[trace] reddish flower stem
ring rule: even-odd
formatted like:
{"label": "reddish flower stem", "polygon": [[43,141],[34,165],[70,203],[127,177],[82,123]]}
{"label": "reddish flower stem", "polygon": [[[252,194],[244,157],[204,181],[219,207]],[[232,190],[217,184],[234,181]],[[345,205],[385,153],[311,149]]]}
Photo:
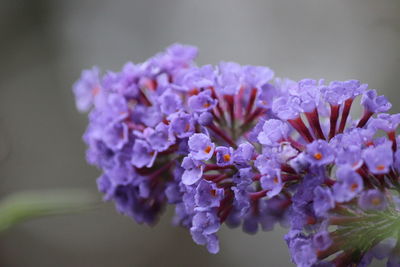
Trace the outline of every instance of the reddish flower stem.
{"label": "reddish flower stem", "polygon": [[365,109],[362,117],[356,126],[360,128],[365,126],[365,125],[368,121],[369,119],[374,113],[370,111],[366,110]]}
{"label": "reddish flower stem", "polygon": [[330,123],[329,140],[333,138],[336,134],[336,128],[339,115],[340,106],[338,105],[332,105],[330,106],[331,110],[330,119]]}
{"label": "reddish flower stem", "polygon": [[294,119],[289,119],[288,121],[291,125],[306,141],[310,143],[314,141],[314,139],[306,126],[302,120],[301,117],[298,117]]}
{"label": "reddish flower stem", "polygon": [[346,125],[347,119],[350,112],[351,107],[353,100],[353,98],[352,98],[345,100],[344,107],[342,113],[342,115],[339,127],[338,133],[343,133],[344,129]]}
{"label": "reddish flower stem", "polygon": [[316,107],[312,112],[309,112],[305,113],[307,119],[314,133],[314,135],[320,139],[326,140],[320,124],[318,111]]}
{"label": "reddish flower stem", "polygon": [[246,113],[245,113],[246,118],[249,116],[253,108],[254,104],[257,94],[257,89],[255,88],[253,88],[250,94],[249,100],[246,108]]}

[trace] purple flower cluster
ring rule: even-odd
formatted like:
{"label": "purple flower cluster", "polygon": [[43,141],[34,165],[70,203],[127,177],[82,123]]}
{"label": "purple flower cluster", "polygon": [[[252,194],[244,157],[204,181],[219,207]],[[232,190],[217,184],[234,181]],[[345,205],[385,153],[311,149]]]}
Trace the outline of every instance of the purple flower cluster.
{"label": "purple flower cluster", "polygon": [[[132,217],[139,223],[155,224],[167,203],[175,206],[174,224],[188,228],[196,244],[205,245],[210,253],[219,252],[218,230],[224,222],[231,227],[241,226],[244,232],[255,234],[259,229],[271,231],[276,223],[291,228],[285,237],[293,262],[299,266],[366,266],[375,258],[388,258],[388,266],[400,266],[400,203],[399,192],[400,152],[395,132],[400,122],[400,114],[385,114],[392,107],[385,97],[356,80],[327,82],[305,79],[298,82],[276,78],[270,68],[259,66],[244,66],[231,62],[222,62],[216,66],[197,66],[194,61],[198,51],[194,47],[175,44],[141,64],[127,63],[120,72],[109,72],[102,76],[97,68],[85,71],[73,87],[79,111],[89,111],[89,125],[83,138],[88,146],[87,161],[102,170],[97,186],[107,200],[113,201],[118,211]],[[363,115],[358,119],[351,116],[351,106],[358,100],[363,107]]]}

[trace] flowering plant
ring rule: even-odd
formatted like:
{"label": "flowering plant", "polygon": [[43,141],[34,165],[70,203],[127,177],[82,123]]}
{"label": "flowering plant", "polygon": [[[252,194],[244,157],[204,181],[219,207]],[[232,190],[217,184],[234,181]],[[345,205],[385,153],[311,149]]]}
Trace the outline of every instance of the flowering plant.
{"label": "flowering plant", "polygon": [[[108,72],[102,77],[97,68],[83,71],[81,78],[74,85],[77,107],[81,112],[89,111],[89,124],[83,138],[88,146],[87,161],[103,171],[96,184],[106,200],[114,201],[117,211],[133,218],[139,223],[155,224],[167,203],[175,206],[174,224],[187,228],[197,244],[204,245],[212,254],[219,251],[218,231],[223,223],[231,227],[241,226],[246,233],[254,234],[260,229],[271,230],[277,222],[290,229],[285,237],[293,262],[299,266],[367,266],[375,256],[379,259],[388,258],[387,266],[400,266],[400,206],[399,191],[400,152],[395,131],[400,121],[400,114],[391,115],[386,113],[392,106],[386,99],[356,80],[327,82],[320,80],[305,79],[297,82],[287,79],[274,78],[274,72],[268,67],[245,65],[224,61],[216,66],[197,66],[194,62],[198,50],[194,47],[175,44],[143,63],[138,64],[126,63],[120,72]],[[351,107],[358,98],[363,109],[360,119],[351,114]]]}

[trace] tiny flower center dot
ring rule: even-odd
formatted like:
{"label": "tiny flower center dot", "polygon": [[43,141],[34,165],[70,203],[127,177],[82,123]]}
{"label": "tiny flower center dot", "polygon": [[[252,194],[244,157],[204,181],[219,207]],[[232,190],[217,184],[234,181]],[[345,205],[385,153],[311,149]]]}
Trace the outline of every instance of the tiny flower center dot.
{"label": "tiny flower center dot", "polygon": [[100,92],[100,88],[96,86],[96,87],[93,88],[91,92],[93,96],[95,96],[99,94]]}
{"label": "tiny flower center dot", "polygon": [[381,204],[381,200],[379,199],[381,198],[375,197],[371,199],[371,204],[375,206],[379,206],[377,205]]}
{"label": "tiny flower center dot", "polygon": [[381,164],[381,165],[376,166],[376,170],[381,171],[385,169],[385,166]]}
{"label": "tiny flower center dot", "polygon": [[223,157],[224,161],[226,162],[230,161],[231,157],[229,154],[225,154]]}
{"label": "tiny flower center dot", "polygon": [[279,180],[278,177],[275,176],[273,179],[273,182],[276,184],[278,184]]}
{"label": "tiny flower center dot", "polygon": [[210,190],[210,194],[214,197],[216,197],[217,194],[215,189],[211,189],[213,190]]}
{"label": "tiny flower center dot", "polygon": [[203,107],[206,108],[210,107],[210,103],[208,102],[207,102],[203,104]]}
{"label": "tiny flower center dot", "polygon": [[353,192],[357,190],[358,186],[359,185],[355,183],[350,186],[350,190]]}
{"label": "tiny flower center dot", "polygon": [[314,158],[317,160],[321,160],[323,156],[322,155],[322,154],[318,152],[314,154]]}
{"label": "tiny flower center dot", "polygon": [[185,126],[185,130],[187,133],[190,129],[190,125],[188,122]]}
{"label": "tiny flower center dot", "polygon": [[204,150],[205,153],[209,153],[211,150],[212,149],[210,145],[208,145]]}

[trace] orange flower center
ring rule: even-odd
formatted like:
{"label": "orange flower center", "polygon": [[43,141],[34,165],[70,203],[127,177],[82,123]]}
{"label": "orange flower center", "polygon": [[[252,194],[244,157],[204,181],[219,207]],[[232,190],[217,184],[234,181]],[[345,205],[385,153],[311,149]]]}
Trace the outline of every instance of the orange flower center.
{"label": "orange flower center", "polygon": [[273,182],[276,184],[278,184],[279,180],[278,177],[275,176],[273,179]]}
{"label": "orange flower center", "polygon": [[374,198],[372,198],[371,201],[372,205],[377,206],[380,204],[381,204],[381,202],[380,198],[376,197]]}
{"label": "orange flower center", "polygon": [[210,189],[210,193],[214,198],[217,194],[216,193],[216,190],[212,189],[211,191]]}
{"label": "orange flower center", "polygon": [[321,160],[323,156],[322,155],[322,154],[318,152],[314,154],[314,158],[317,160]]}
{"label": "orange flower center", "polygon": [[385,166],[381,164],[381,165],[376,166],[376,170],[381,171],[385,169]]}
{"label": "orange flower center", "polygon": [[211,151],[212,147],[211,146],[207,146],[204,150],[204,152],[209,153]]}
{"label": "orange flower center", "polygon": [[190,125],[188,122],[185,126],[185,130],[186,132],[190,130]]}
{"label": "orange flower center", "polygon": [[203,104],[203,107],[206,108],[210,107],[210,103],[208,102],[207,102]]}
{"label": "orange flower center", "polygon": [[93,96],[95,96],[99,94],[100,90],[101,89],[97,86],[93,88],[91,92]]}
{"label": "orange flower center", "polygon": [[226,162],[230,161],[231,157],[229,154],[225,154],[223,157],[224,161]]}
{"label": "orange flower center", "polygon": [[353,192],[357,190],[358,186],[359,185],[355,183],[351,185],[350,190]]}

